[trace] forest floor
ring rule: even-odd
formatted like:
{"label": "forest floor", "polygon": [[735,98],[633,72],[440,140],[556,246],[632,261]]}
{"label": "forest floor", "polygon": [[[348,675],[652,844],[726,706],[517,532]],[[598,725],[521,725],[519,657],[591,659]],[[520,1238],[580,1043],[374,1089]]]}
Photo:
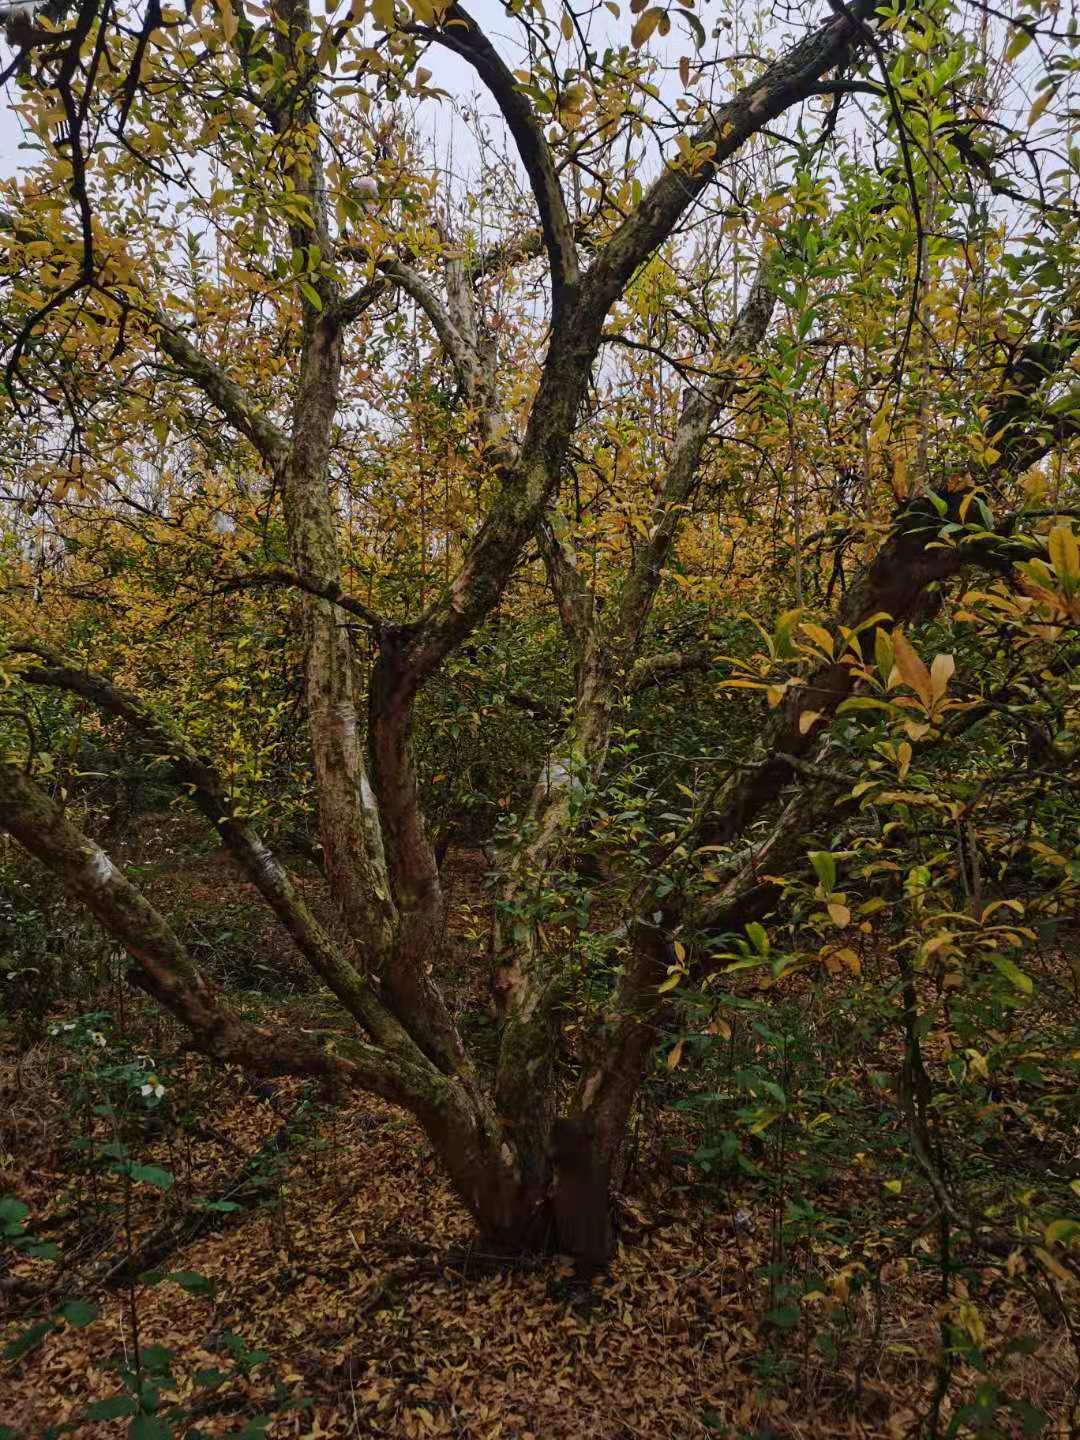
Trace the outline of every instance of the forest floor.
{"label": "forest floor", "polygon": [[[563,1257],[507,1263],[486,1255],[413,1122],[364,1095],[333,1099],[292,1081],[259,1086],[177,1049],[177,1036],[143,1009],[107,990],[95,1003],[139,1045],[162,1057],[168,1093],[160,1108],[94,1113],[108,1077],[87,1080],[87,1060],[53,1041],[0,1045],[0,1190],[28,1206],[27,1231],[60,1247],[56,1262],[16,1255],[0,1268],[1,1342],[17,1344],[33,1322],[75,1296],[94,1302],[97,1318],[59,1319],[34,1347],[0,1364],[0,1434],[35,1440],[53,1433],[158,1440],[171,1436],[463,1438],[469,1440],[690,1440],[694,1437],[888,1437],[899,1440],[925,1431],[939,1383],[939,1298],[932,1225],[880,1224],[881,1180],[858,1154],[823,1178],[812,1203],[857,1222],[841,1233],[832,1221],[810,1222],[793,1241],[774,1190],[742,1180],[705,1186],[678,1151],[679,1113],[655,1106],[643,1116],[630,1192],[620,1199],[620,1250],[608,1274],[586,1288]],[[1036,1286],[1004,1286],[1000,1266],[962,1281],[980,1292],[967,1317],[998,1388],[1019,1401],[993,1435],[1076,1436],[1076,1353],[1067,1328]],[[89,1405],[125,1395],[121,1374],[139,1361],[139,1381],[162,1371],[162,1411],[183,1406],[183,1423],[82,1418]],[[137,1183],[77,1158],[109,1137],[165,1182]],[[941,1407],[940,1435],[985,1377],[957,1357]],[[314,996],[267,1001],[289,1024],[328,1024]],[[216,869],[209,860],[191,883],[210,884]],[[1037,1433],[1029,1406],[1048,1418]]]}

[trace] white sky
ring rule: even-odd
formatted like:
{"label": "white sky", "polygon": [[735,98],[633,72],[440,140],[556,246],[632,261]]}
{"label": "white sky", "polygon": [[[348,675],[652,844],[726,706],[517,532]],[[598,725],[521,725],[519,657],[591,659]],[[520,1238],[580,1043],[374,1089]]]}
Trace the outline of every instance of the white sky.
{"label": "white sky", "polygon": [[[456,119],[452,106],[445,104],[421,106],[418,123],[430,134],[440,161],[453,152],[456,169],[462,170],[472,141],[465,126]],[[514,69],[525,63],[519,31],[512,20],[508,20],[501,0],[467,0],[468,10]],[[440,46],[431,46],[422,62],[433,74],[434,82],[462,103],[483,90],[470,66]],[[18,97],[15,83],[10,83],[0,101],[0,176],[7,177],[33,161],[33,152],[22,147],[23,130],[12,108]],[[590,42],[601,52],[608,43],[627,43],[634,19],[625,0],[618,21],[603,5],[584,23]],[[682,53],[694,57],[695,51],[690,32],[673,7],[671,34],[665,39],[654,33],[649,43],[649,51],[674,65]],[[721,10],[716,0],[699,0],[698,12],[708,34]],[[708,41],[709,54],[724,53],[735,48],[730,30],[725,30],[719,42]],[[806,23],[815,23],[828,14],[827,6],[806,5]],[[556,0],[549,0],[548,8],[553,23],[553,38],[557,38],[557,23],[562,12]],[[0,63],[7,64],[12,52],[0,31]],[[484,95],[481,112],[496,121],[495,103]],[[769,30],[769,42],[778,45],[782,30],[774,25]],[[345,10],[343,2],[333,9]]]}

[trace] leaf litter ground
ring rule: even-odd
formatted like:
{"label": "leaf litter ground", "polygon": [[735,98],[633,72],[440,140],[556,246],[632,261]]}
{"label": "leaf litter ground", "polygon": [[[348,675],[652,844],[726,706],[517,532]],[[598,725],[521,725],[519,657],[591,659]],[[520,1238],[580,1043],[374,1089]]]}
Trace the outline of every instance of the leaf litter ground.
{"label": "leaf litter ground", "polygon": [[[57,1266],[17,1256],[3,1274],[4,1342],[24,1333],[31,1320],[74,1293],[95,1300],[100,1317],[82,1328],[62,1323],[37,1348],[0,1371],[0,1422],[28,1440],[67,1423],[88,1440],[123,1435],[127,1421],[78,1422],[88,1404],[119,1392],[114,1364],[133,1360],[132,1299],[141,1343],[169,1348],[179,1401],[193,1403],[203,1436],[240,1435],[261,1414],[270,1437],[466,1437],[470,1440],[688,1440],[692,1437],[905,1437],[917,1433],[935,1388],[939,1330],[934,1268],[913,1263],[912,1253],[932,1248],[925,1236],[837,1244],[826,1230],[806,1243],[821,1279],[786,1330],[768,1319],[778,1215],[760,1191],[703,1187],[671,1154],[680,1116],[659,1110],[642,1129],[634,1183],[620,1201],[621,1241],[609,1275],[584,1287],[561,1256],[507,1263],[486,1255],[414,1123],[373,1097],[321,1098],[303,1124],[289,1128],[310,1100],[299,1081],[260,1087],[186,1055],[171,1078],[171,1093],[199,1097],[183,1128],[141,1134],[139,1157],[177,1175],[171,1190],[132,1186],[131,1247],[167,1237],[162,1271],[206,1277],[209,1293],[189,1293],[173,1280],[132,1286],[103,1273],[103,1262],[126,1253],[119,1180],[107,1175],[73,1184],[71,1140],[78,1127],[64,1087],[66,1061],[45,1044],[5,1055],[0,1075],[0,1191],[22,1198],[39,1232],[58,1239],[64,1257]],[[1075,1436],[1075,1355],[1063,1328],[1015,1286],[981,1309],[985,1355],[996,1359],[995,1375],[1050,1417],[1044,1436]],[[224,1338],[233,1333],[267,1358],[207,1393],[196,1385],[197,1372],[221,1368]],[[880,1188],[857,1162],[824,1186],[855,1214]],[[286,1023],[319,1023],[316,1001],[298,997],[282,1004]],[[241,1206],[206,1226],[197,1201],[238,1194]],[[979,1377],[960,1365],[943,1415],[970,1396]],[[1004,1358],[1009,1343],[1022,1333],[1035,1336],[1034,1353]],[[159,1020],[131,1013],[129,1024],[144,1024],[163,1045]],[[856,1271],[876,1280],[859,1290],[850,1283]]]}

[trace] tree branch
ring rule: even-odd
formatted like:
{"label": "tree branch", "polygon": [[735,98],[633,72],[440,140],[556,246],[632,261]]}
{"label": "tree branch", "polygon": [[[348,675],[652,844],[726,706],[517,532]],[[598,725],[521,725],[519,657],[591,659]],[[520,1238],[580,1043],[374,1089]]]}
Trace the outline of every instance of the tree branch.
{"label": "tree branch", "polygon": [[713,662],[713,657],[708,650],[661,652],[640,658],[634,662],[627,681],[627,691],[631,696],[651,687],[663,685],[667,680],[686,674],[709,669]]}
{"label": "tree branch", "polygon": [[441,45],[462,57],[471,65],[494,98],[512,134],[535,196],[551,271],[554,319],[558,322],[566,312],[578,285],[579,267],[573,227],[542,125],[514,76],[471,15],[459,4],[451,3],[443,13],[438,27],[408,26],[406,30]]}
{"label": "tree branch", "polygon": [[661,245],[690,205],[745,142],[791,106],[815,94],[826,74],[841,65],[848,57],[862,24],[876,13],[878,0],[855,0],[845,15],[829,19],[767,67],[765,73],[742,88],[690,138],[692,150],[700,159],[692,169],[685,161],[672,161],[602,249],[583,281],[582,306],[605,314],[640,264]]}
{"label": "tree branch", "polygon": [[639,549],[619,606],[620,642],[629,653],[635,650],[655,597],[663,567],[675,541],[699,481],[702,456],[711,429],[722,407],[730,401],[739,384],[738,368],[762,343],[775,308],[775,296],[770,278],[768,258],[763,258],[719,358],[719,369],[704,386],[691,392],[685,401],[677,427],[674,446],[659,494],[654,503],[647,541]]}
{"label": "tree branch", "polygon": [[404,1090],[394,1083],[381,1051],[359,1043],[350,1046],[350,1059],[317,1045],[295,1030],[284,1035],[239,1019],[203,978],[172,929],[145,897],[119,872],[102,850],[70,823],[62,811],[16,764],[0,763],[0,826],[42,862],[125,948],[136,965],[131,979],[191,1030],[195,1047],[208,1055],[262,1074],[292,1073],[325,1075],[358,1084],[399,1102]]}
{"label": "tree branch", "polygon": [[68,665],[43,646],[15,645],[12,653],[34,655],[46,663],[20,672],[26,682],[77,694],[129,725],[147,758],[167,760],[176,784],[190,791],[191,797],[293,939],[300,953],[345,1007],[379,1043],[401,1052],[415,1062],[421,1054],[375,995],[365,979],[345,957],[331,937],[314,918],[281,865],[249,826],[236,818],[224,784],[214,767],[197,753],[178,726],[149,710],[143,703],[98,674]]}
{"label": "tree branch", "polygon": [[386,625],[385,619],[356,599],[344,593],[336,581],[319,581],[285,569],[262,570],[250,575],[230,577],[214,582],[212,594],[223,594],[258,588],[294,588],[313,596],[330,602],[345,612],[356,616],[379,634]]}
{"label": "tree branch", "polygon": [[159,345],[185,376],[196,384],[229,422],[252,443],[271,471],[277,470],[285,461],[289,448],[288,438],[265,414],[256,404],[252,396],[226,374],[224,370],[201,353],[183,333],[160,316],[153,316],[152,321],[157,332]]}

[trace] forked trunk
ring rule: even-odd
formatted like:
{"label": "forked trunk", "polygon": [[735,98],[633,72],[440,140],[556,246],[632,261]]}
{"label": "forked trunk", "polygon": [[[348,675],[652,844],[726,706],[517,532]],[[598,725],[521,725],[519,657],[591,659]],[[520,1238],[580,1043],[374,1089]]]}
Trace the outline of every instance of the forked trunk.
{"label": "forked trunk", "polygon": [[520,1183],[511,1185],[499,1167],[487,1167],[480,1179],[470,1176],[469,1199],[486,1251],[502,1255],[543,1254],[558,1253],[574,1259],[579,1274],[590,1275],[605,1267],[614,1256],[613,1180],[621,1145],[620,1136],[612,1150],[599,1141],[588,1123],[578,1118],[559,1120],[554,1127],[551,1154],[535,1157],[523,1166]]}
{"label": "forked trunk", "polygon": [[553,1227],[558,1250],[574,1259],[580,1272],[588,1273],[604,1267],[612,1258],[615,1246],[612,1206],[612,1185],[614,1162],[620,1146],[604,1143],[588,1123],[577,1117],[561,1120],[555,1128],[556,1178],[552,1202]]}

